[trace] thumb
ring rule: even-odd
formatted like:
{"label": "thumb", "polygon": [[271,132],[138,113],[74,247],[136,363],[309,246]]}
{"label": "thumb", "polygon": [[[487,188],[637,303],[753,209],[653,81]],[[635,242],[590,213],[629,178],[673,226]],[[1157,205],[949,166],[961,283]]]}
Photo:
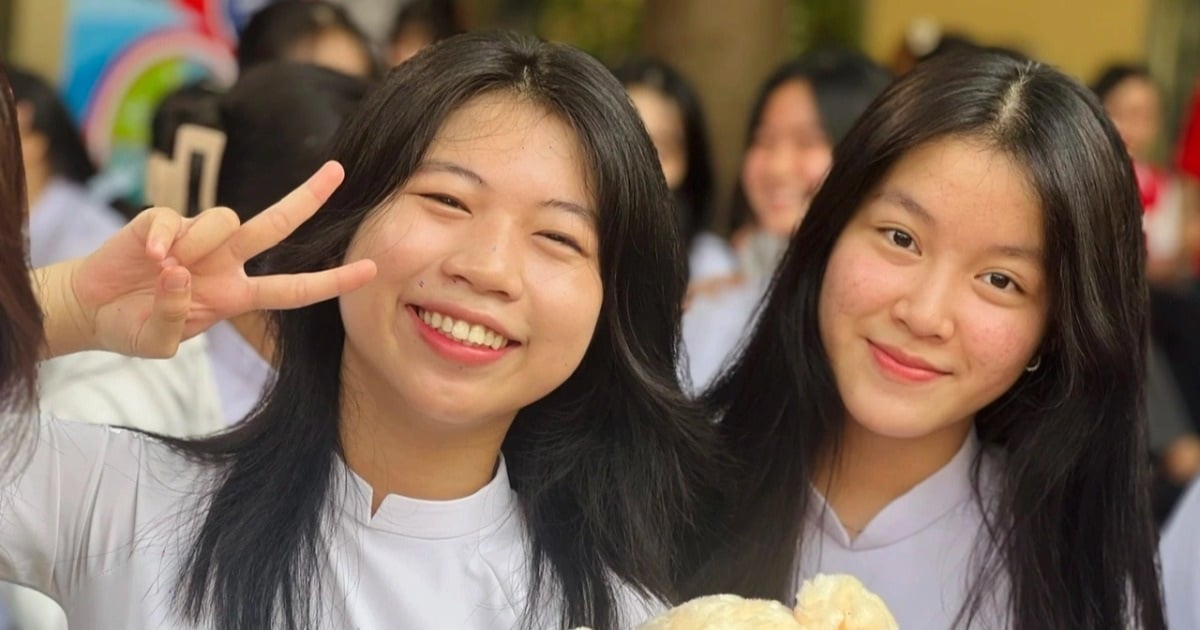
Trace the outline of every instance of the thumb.
{"label": "thumb", "polygon": [[138,336],[135,351],[136,356],[151,358],[166,358],[174,356],[183,337],[191,302],[191,276],[187,269],[181,266],[172,266],[165,269],[160,273],[156,287],[153,308],[151,315]]}

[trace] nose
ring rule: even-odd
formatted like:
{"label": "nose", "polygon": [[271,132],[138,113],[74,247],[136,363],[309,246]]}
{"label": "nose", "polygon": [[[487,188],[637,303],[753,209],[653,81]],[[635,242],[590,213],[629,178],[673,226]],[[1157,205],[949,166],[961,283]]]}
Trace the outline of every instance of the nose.
{"label": "nose", "polygon": [[947,273],[941,274],[915,274],[907,288],[894,303],[891,310],[892,317],[906,328],[914,337],[938,340],[947,340],[954,334],[953,300],[954,290],[952,280]]}
{"label": "nose", "polygon": [[507,300],[517,300],[523,293],[523,243],[522,232],[510,221],[479,221],[463,235],[459,245],[443,260],[442,271],[454,281],[465,283],[477,292],[497,295]]}
{"label": "nose", "polygon": [[793,176],[797,169],[797,160],[796,151],[786,143],[779,143],[767,150],[765,162],[766,172],[775,181]]}

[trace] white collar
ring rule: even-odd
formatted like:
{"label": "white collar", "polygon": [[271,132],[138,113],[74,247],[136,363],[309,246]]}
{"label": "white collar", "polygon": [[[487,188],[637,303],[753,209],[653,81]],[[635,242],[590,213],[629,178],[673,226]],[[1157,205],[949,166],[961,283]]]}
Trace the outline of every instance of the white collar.
{"label": "white collar", "polygon": [[[942,468],[884,507],[852,541],[833,509],[818,490],[810,485],[812,500],[809,511],[819,522],[822,529],[828,538],[847,549],[857,551],[885,547],[912,536],[933,524],[948,512],[973,499],[971,467],[983,447],[972,429],[958,451]],[[983,479],[993,477],[989,466],[984,466]]]}
{"label": "white collar", "polygon": [[517,495],[510,485],[504,460],[501,456],[495,475],[488,484],[467,497],[443,501],[416,499],[394,494],[387,495],[373,516],[370,511],[373,490],[370,485],[338,458],[335,468],[334,489],[344,497],[343,508],[348,515],[365,527],[411,537],[435,540],[455,538],[500,525],[514,514],[517,508]]}

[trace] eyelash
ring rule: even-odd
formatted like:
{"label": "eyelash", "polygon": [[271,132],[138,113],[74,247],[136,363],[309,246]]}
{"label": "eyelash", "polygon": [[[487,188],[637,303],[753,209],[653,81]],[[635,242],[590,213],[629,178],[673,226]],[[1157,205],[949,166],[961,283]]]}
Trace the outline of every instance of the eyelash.
{"label": "eyelash", "polygon": [[538,234],[554,242],[570,248],[577,252],[582,254],[583,250],[579,243],[570,237],[560,233],[550,232],[543,232]]}
{"label": "eyelash", "polygon": [[448,195],[432,193],[430,194],[422,194],[421,196],[427,199],[454,209],[469,212],[463,203],[456,198]]}
{"label": "eyelash", "polygon": [[[549,232],[543,232],[538,234],[558,244],[568,247],[577,252],[583,254],[583,247],[574,239],[561,233]],[[423,194],[422,197],[451,208],[469,213],[469,210],[457,199],[448,195],[438,194]]]}
{"label": "eyelash", "polygon": [[1002,291],[1014,290],[1020,293],[1024,293],[1023,288],[1011,277],[1005,274],[997,272],[989,272],[982,275],[982,277],[987,278],[988,276],[1002,278],[1009,284],[1005,287],[999,287],[993,284],[989,281],[985,279],[985,282],[992,288]]}
{"label": "eyelash", "polygon": [[[1002,291],[1014,290],[1020,293],[1025,292],[1018,282],[1009,275],[997,272],[989,272],[982,275],[982,276],[990,287]],[[910,248],[916,244],[915,238],[906,232],[902,230],[894,228],[882,228],[881,233],[888,237],[889,243],[906,251],[915,251]],[[989,276],[993,278],[1002,278],[1009,284],[1004,287],[997,286],[987,279]],[[909,246],[907,247],[895,242],[896,235],[902,235],[909,240]]]}

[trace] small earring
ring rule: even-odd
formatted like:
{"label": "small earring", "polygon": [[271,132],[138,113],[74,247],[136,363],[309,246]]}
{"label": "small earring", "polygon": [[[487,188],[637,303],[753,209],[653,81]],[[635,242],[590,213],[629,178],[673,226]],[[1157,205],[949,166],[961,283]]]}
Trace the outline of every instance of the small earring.
{"label": "small earring", "polygon": [[1034,361],[1025,367],[1025,371],[1030,373],[1035,372],[1040,368],[1042,359],[1039,354],[1034,360]]}

